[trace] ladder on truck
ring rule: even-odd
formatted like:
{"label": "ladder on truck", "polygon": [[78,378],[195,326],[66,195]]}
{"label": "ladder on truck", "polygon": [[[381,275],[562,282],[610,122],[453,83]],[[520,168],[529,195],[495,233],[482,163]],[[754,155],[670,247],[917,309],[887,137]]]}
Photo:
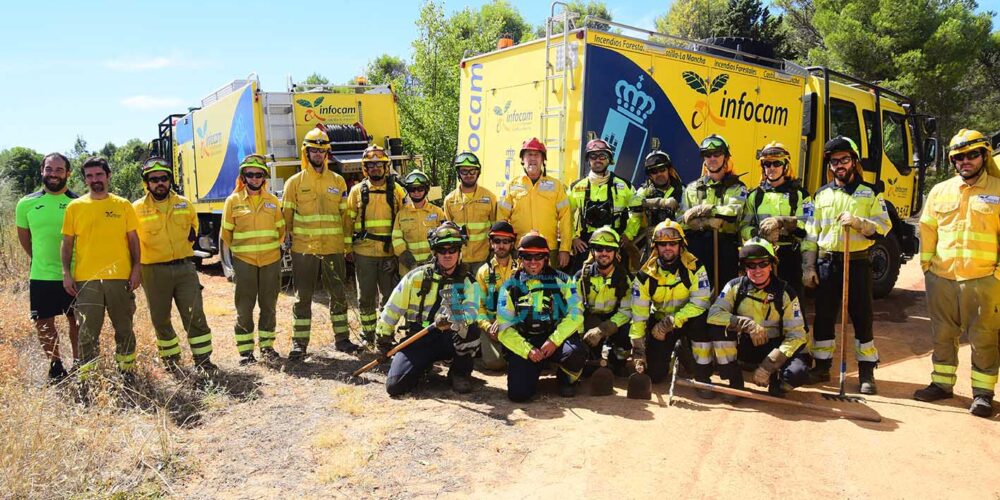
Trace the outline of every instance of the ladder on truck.
{"label": "ladder on truck", "polygon": [[[574,84],[571,74],[573,67],[573,58],[570,45],[570,32],[573,26],[573,20],[579,16],[570,10],[565,2],[553,1],[550,8],[550,16],[546,21],[545,48],[545,72],[542,113],[540,115],[540,139],[548,150],[557,152],[555,157],[561,159],[565,149],[567,128],[568,88],[572,89]],[[555,120],[557,124],[557,132],[554,137],[550,135],[550,120]],[[553,27],[562,25],[562,32],[553,37]],[[559,5],[563,8],[557,15],[556,10]],[[549,154],[550,159],[554,156]]]}

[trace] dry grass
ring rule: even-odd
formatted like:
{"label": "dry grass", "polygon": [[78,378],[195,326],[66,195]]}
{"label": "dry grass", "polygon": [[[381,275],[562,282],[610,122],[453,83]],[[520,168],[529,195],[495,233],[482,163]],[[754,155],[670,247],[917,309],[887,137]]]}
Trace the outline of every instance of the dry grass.
{"label": "dry grass", "polygon": [[346,385],[335,388],[331,393],[335,398],[330,407],[344,412],[354,417],[358,417],[364,415],[366,411],[364,399],[364,391],[356,386]]}

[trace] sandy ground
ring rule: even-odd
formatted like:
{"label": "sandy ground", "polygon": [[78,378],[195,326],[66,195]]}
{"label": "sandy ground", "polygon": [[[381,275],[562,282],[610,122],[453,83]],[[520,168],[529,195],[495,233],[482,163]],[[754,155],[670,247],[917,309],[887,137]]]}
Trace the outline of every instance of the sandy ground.
{"label": "sandy ground", "polygon": [[[314,304],[312,356],[304,363],[283,362],[274,367],[239,368],[231,330],[234,319],[231,284],[210,270],[203,277],[207,311],[215,336],[215,360],[228,374],[221,388],[229,396],[209,405],[196,424],[178,428],[175,435],[184,473],[170,487],[180,497],[416,497],[493,496],[498,498],[587,497],[647,498],[674,492],[695,497],[772,497],[792,495],[839,497],[957,497],[1000,498],[1000,416],[989,420],[969,416],[969,348],[963,339],[957,397],[937,405],[912,401],[911,392],[929,383],[931,336],[919,266],[914,262],[905,265],[894,293],[875,304],[875,336],[882,360],[877,376],[880,395],[867,398],[870,404],[832,403],[819,396],[818,390],[835,391],[835,384],[793,392],[789,399],[880,413],[882,423],[859,422],[745,399],[735,405],[697,399],[691,389],[678,388],[673,406],[666,406],[667,386],[655,386],[652,402],[627,400],[622,379],[614,396],[591,397],[585,384],[576,399],[557,398],[553,379],[543,381],[543,395],[528,405],[507,402],[504,377],[476,372],[477,392],[465,397],[450,392],[443,367],[436,369],[414,395],[394,400],[384,394],[384,372],[375,371],[354,382],[347,375],[362,362],[332,350],[329,323],[322,304]],[[278,352],[289,351],[292,295],[280,296]],[[854,362],[849,362],[848,391],[857,390]]]}

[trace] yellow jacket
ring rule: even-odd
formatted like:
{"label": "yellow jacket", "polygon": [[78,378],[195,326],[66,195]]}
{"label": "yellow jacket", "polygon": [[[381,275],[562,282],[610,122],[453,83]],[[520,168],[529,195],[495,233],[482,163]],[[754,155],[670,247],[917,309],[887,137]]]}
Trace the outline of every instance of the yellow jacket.
{"label": "yellow jacket", "polygon": [[313,168],[308,167],[289,178],[285,184],[282,202],[282,209],[287,231],[291,231],[292,239],[291,251],[298,253],[320,255],[337,254],[350,252],[352,232],[343,215],[346,211],[348,193],[345,180],[338,174],[328,169],[318,174]]}
{"label": "yellow jacket", "polygon": [[[393,252],[398,257],[408,250],[412,255],[417,263],[422,263],[430,257],[431,253],[428,241],[428,231],[438,227],[445,219],[445,214],[442,209],[428,202],[418,209],[407,197],[402,207],[397,214],[393,227],[392,236]],[[400,265],[399,271],[401,275],[405,275],[409,270]]]}
{"label": "yellow jacket", "polygon": [[164,263],[193,256],[193,245],[189,237],[192,230],[196,236],[199,228],[197,214],[189,200],[171,191],[166,200],[167,213],[162,213],[157,209],[155,199],[149,194],[133,202],[138,221],[138,234],[140,242],[142,264]]}
{"label": "yellow jacket", "polygon": [[559,180],[543,175],[534,184],[526,174],[507,183],[497,204],[497,220],[506,220],[512,225],[517,236],[523,235],[532,230],[536,230],[547,240],[550,250],[571,251],[573,229],[571,212],[565,187]]}
{"label": "yellow jacket", "polygon": [[660,321],[665,315],[672,315],[674,327],[680,328],[689,320],[702,314],[710,307],[710,298],[711,290],[706,270],[691,253],[685,250],[681,255],[679,262],[674,270],[660,269],[656,255],[652,256],[643,266],[633,282],[632,295],[632,320],[629,336],[633,338],[643,338],[646,334],[648,320]]}
{"label": "yellow jacket", "polygon": [[[841,213],[846,211],[857,217],[866,219],[874,223],[876,235],[886,235],[891,228],[891,221],[887,212],[883,197],[868,186],[857,181],[839,188],[833,181],[817,190],[813,200],[813,216],[806,219],[806,236],[802,247],[804,251],[818,250],[830,252],[843,252],[844,229],[837,221]],[[874,244],[873,239],[853,230],[850,233],[849,251],[854,252],[866,250]]]}
{"label": "yellow jacket", "polygon": [[486,265],[480,266],[475,277],[479,288],[479,297],[480,327],[486,331],[496,319],[497,304],[500,288],[513,274],[516,268],[516,259],[511,255],[506,266],[500,265],[495,256],[491,258]]}
{"label": "yellow jacket", "polygon": [[[370,257],[394,257],[391,242],[391,236],[393,225],[393,215],[388,203],[386,193],[387,184],[377,187],[372,186],[370,180],[366,178],[352,187],[347,199],[347,216],[346,227],[352,227],[355,234],[352,237],[352,248],[357,254]],[[401,209],[406,193],[400,185],[394,182],[394,205],[397,212]],[[359,238],[363,225],[368,235],[364,238]],[[365,206],[363,200],[365,190],[368,194],[368,202]]]}
{"label": "yellow jacket", "polygon": [[924,211],[920,219],[921,265],[924,270],[946,279],[961,281],[992,275],[1000,279],[1000,193],[1000,179],[989,175],[984,172],[973,186],[967,185],[959,175],[934,186],[927,198]]}
{"label": "yellow jacket", "polygon": [[249,264],[261,267],[274,263],[280,259],[280,246],[285,236],[285,222],[282,216],[280,202],[277,197],[267,191],[265,183],[258,200],[253,200],[245,189],[238,189],[225,200],[220,237],[231,249],[233,256]]}
{"label": "yellow jacket", "polygon": [[475,192],[470,195],[464,195],[458,187],[444,198],[443,208],[447,219],[467,228],[468,242],[463,251],[463,261],[470,262],[484,262],[489,256],[490,250],[488,238],[489,229],[496,218],[497,204],[496,196],[486,188],[477,185]]}
{"label": "yellow jacket", "polygon": [[[746,277],[740,277],[732,280],[725,285],[716,301],[710,307],[707,321],[709,325],[728,327],[734,315],[749,317],[764,328],[769,339],[780,339],[781,343],[778,349],[787,357],[791,358],[804,346],[808,346],[808,336],[805,329],[805,322],[798,297],[791,293],[784,283],[774,278],[765,289],[759,289],[752,285]],[[778,302],[775,297],[782,293],[781,310],[777,308]],[[738,297],[743,295],[738,306],[738,310],[734,310]]]}

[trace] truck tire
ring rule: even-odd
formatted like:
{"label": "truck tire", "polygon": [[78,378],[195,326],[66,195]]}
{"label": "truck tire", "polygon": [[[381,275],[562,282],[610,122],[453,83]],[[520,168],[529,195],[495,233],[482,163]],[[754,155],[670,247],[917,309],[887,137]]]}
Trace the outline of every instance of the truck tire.
{"label": "truck tire", "polygon": [[234,274],[232,263],[232,254],[226,243],[220,240],[220,249],[219,253],[220,259],[220,263],[224,276],[232,283]]}
{"label": "truck tire", "polygon": [[899,275],[902,263],[900,246],[894,234],[890,233],[885,238],[879,238],[869,250],[871,258],[871,264],[873,283],[873,297],[877,299],[885,297],[892,291]]}

